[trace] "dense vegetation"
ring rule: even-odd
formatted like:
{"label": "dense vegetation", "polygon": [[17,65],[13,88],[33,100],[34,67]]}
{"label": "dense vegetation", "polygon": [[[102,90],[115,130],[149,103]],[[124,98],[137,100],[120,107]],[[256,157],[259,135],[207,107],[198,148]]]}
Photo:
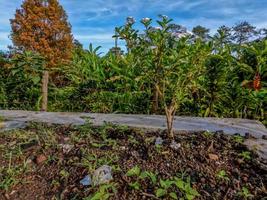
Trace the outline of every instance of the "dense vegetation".
{"label": "dense vegetation", "polygon": [[[121,39],[125,41],[127,50],[124,54],[116,44],[106,55],[100,54],[100,47],[94,48],[91,44],[88,50],[84,49],[78,41],[74,42],[75,50],[69,50],[72,55],[71,61],[55,65],[49,72],[54,75],[50,77],[48,111],[69,111],[142,113],[149,114],[154,113],[161,114],[165,113],[169,118],[171,123],[172,116],[176,114],[181,115],[221,117],[235,117],[257,119],[266,122],[267,94],[266,88],[267,74],[267,49],[266,30],[258,30],[246,22],[242,22],[231,28],[224,26],[220,27],[215,35],[211,36],[208,29],[198,25],[190,33],[183,27],[173,23],[165,16],[160,16],[157,27],[152,26],[152,19],[144,18],[141,22],[145,28],[140,32],[133,27],[135,20],[129,16],[125,25],[116,29],[115,40]],[[38,51],[18,50],[13,49],[9,52],[3,52],[0,57],[0,109],[17,109],[40,110],[41,92],[41,79],[44,68],[50,61]]]}

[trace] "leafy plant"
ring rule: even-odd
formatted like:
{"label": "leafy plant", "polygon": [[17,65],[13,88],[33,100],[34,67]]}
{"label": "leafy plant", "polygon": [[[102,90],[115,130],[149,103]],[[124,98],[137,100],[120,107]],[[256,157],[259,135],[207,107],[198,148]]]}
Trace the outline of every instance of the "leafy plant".
{"label": "leafy plant", "polygon": [[84,198],[84,200],[106,200],[108,199],[116,193],[116,188],[114,184],[112,183],[108,184],[106,184],[99,186],[99,187],[98,191],[93,194],[92,196]]}
{"label": "leafy plant", "polygon": [[251,198],[249,197],[253,197],[253,196],[250,192],[247,187],[242,187],[242,189],[239,193],[238,191],[238,195],[246,199]]}
{"label": "leafy plant", "polygon": [[220,170],[216,175],[216,176],[218,179],[226,181],[230,181],[229,177],[228,177],[226,172],[224,171],[226,170]]}
{"label": "leafy plant", "polygon": [[234,142],[242,144],[244,142],[244,138],[242,136],[238,135],[235,135],[231,138],[233,138]]}
{"label": "leafy plant", "polygon": [[248,151],[244,151],[238,155],[243,158],[245,160],[251,160],[251,153]]}

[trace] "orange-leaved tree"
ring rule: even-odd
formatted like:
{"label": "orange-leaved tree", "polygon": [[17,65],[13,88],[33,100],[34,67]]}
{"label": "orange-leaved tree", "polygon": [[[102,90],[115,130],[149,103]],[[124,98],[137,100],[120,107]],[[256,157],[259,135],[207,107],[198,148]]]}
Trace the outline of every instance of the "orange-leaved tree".
{"label": "orange-leaved tree", "polygon": [[[53,68],[70,60],[73,47],[73,37],[71,33],[71,27],[67,20],[67,15],[63,8],[59,3],[58,0],[24,0],[21,6],[21,8],[16,10],[15,18],[10,20],[12,29],[11,34],[11,38],[15,47],[20,50],[25,51],[32,51],[38,53],[45,58],[47,65],[46,63],[45,69],[49,71]],[[48,75],[46,74],[49,72],[44,72],[43,81],[43,92],[45,92],[45,84],[47,84]],[[43,93],[43,100],[47,99],[47,96]],[[46,105],[43,105],[41,109],[46,110]]]}

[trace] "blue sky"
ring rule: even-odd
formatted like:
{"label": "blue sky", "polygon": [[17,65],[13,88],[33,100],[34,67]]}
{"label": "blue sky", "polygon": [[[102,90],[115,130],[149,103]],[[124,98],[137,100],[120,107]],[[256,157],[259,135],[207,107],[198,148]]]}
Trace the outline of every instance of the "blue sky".
{"label": "blue sky", "polygon": [[[173,19],[177,23],[187,27],[190,31],[195,25],[202,25],[209,28],[213,33],[220,25],[226,25],[231,26],[238,22],[245,20],[260,28],[267,27],[267,0],[124,0],[59,0],[65,9],[69,17],[69,20],[72,25],[73,36],[77,39],[87,48],[90,42],[95,46],[103,46],[101,51],[106,52],[114,43],[112,37],[115,26],[123,25],[126,17],[131,16],[135,17],[137,21],[144,17],[156,18],[158,14],[163,14],[168,16]],[[12,44],[8,37],[10,33],[10,28],[9,19],[13,18],[16,8],[20,7],[22,0],[0,0],[0,49],[5,50],[8,44]]]}

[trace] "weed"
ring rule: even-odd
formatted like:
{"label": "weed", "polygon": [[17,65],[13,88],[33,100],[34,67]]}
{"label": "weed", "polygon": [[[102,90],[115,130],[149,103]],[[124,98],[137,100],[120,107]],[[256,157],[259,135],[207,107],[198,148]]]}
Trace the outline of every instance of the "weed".
{"label": "weed", "polygon": [[9,161],[9,163],[8,168],[2,167],[0,169],[0,189],[2,190],[6,190],[6,191],[11,187],[19,182],[19,180],[17,177],[21,174],[26,172],[27,170],[27,163],[24,159],[23,165],[20,165],[12,166],[12,152],[10,152]]}
{"label": "weed", "polygon": [[230,180],[228,177],[226,172],[224,171],[226,170],[220,170],[216,175],[217,178],[221,180],[227,181],[231,181]]}
{"label": "weed", "polygon": [[251,160],[251,153],[248,151],[244,151],[238,155],[243,158],[245,160]]}
{"label": "weed", "polygon": [[205,131],[203,134],[203,136],[209,139],[210,138],[212,138],[213,134],[213,133],[209,131]]}
{"label": "weed", "polygon": [[244,142],[244,138],[242,136],[238,135],[235,135],[232,137],[234,142],[241,144]]}
{"label": "weed", "polygon": [[253,196],[248,189],[249,188],[243,187],[242,188],[242,189],[239,193],[238,191],[238,195],[244,198],[245,199],[249,199],[247,198],[253,197]]}
{"label": "weed", "polygon": [[141,169],[137,166],[134,167],[127,172],[126,175],[127,176],[131,177],[132,176],[139,176],[141,172]]}
{"label": "weed", "polygon": [[108,199],[116,193],[116,188],[114,183],[108,183],[110,184],[106,184],[99,186],[99,188],[92,196],[84,198],[84,200],[106,200]]}

